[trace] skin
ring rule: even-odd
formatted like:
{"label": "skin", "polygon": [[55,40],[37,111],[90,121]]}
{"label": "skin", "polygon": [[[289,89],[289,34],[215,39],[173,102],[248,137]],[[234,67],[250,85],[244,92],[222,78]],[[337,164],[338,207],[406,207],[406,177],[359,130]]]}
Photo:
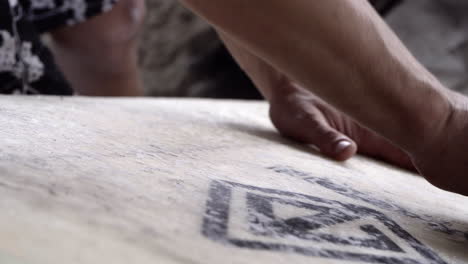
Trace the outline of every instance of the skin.
{"label": "skin", "polygon": [[[323,124],[339,132],[331,136],[332,145],[346,140],[343,133],[350,138],[360,134],[371,135],[371,146],[367,151],[373,152],[380,146],[385,146],[386,151],[400,154],[383,154],[389,159],[395,159],[406,164],[409,159],[424,177],[438,187],[468,196],[468,158],[464,155],[468,145],[466,137],[468,114],[467,99],[448,90],[415,59],[367,2],[363,0],[336,0],[320,1],[298,0],[285,1],[281,0],[224,0],[222,6],[211,0],[183,0],[184,3],[212,23],[230,44],[231,50],[238,46],[237,58],[269,99],[272,103],[272,117],[281,120],[280,113],[275,113],[274,106],[290,99],[303,107],[298,111],[306,111],[305,117],[313,121],[309,133],[324,134],[328,136]],[[356,151],[356,146],[352,144],[344,148],[348,152],[336,158],[344,159]],[[284,91],[292,92],[293,96],[281,96]],[[279,128],[285,121],[274,121]],[[292,136],[301,137],[302,132]],[[283,99],[274,99],[279,94]],[[306,91],[302,97],[301,90]]]}
{"label": "skin", "polygon": [[[339,0],[319,1],[297,0],[286,1],[280,0],[224,0],[223,6],[207,0],[183,0],[186,4],[216,26],[232,53],[271,104],[270,114],[273,122],[282,134],[305,143],[316,145],[326,155],[339,160],[346,160],[358,151],[410,169],[417,169],[431,182],[442,189],[468,195],[467,160],[464,155],[468,142],[465,138],[468,120],[466,99],[447,90],[422,66],[416,61],[365,0]],[[142,95],[136,64],[137,35],[145,12],[143,0],[122,0],[109,12],[79,25],[60,29],[52,33],[55,54],[66,75],[80,94],[87,95]]]}
{"label": "skin", "polygon": [[138,44],[138,36],[142,27],[146,9],[144,0],[120,0],[111,10],[77,25],[64,27],[50,32],[53,40],[52,50],[59,65],[77,93],[82,95],[99,96],[143,96],[143,90],[139,75],[137,50]]}
{"label": "skin", "polygon": [[351,158],[356,152],[386,161],[395,165],[411,170],[415,169],[408,155],[399,148],[381,136],[362,126],[315,95],[292,81],[261,59],[238,45],[234,41],[224,34],[220,33],[222,39],[239,64],[251,78],[263,95],[270,102],[270,118],[280,133],[289,138],[308,144],[314,145],[326,156],[341,161]]}
{"label": "skin", "polygon": [[[358,145],[360,153],[376,157],[406,168],[413,168],[407,156],[400,150],[381,137],[367,129],[363,128],[356,123],[310,92],[287,80],[285,76],[258,57],[237,45],[226,36],[222,35],[224,41],[238,61],[250,75],[271,105],[271,119],[282,134],[295,140],[316,145],[325,155],[338,160],[347,160],[355,153]],[[124,96],[141,95],[142,91],[137,76],[136,55],[137,37],[145,11],[144,3],[139,0],[121,0],[111,11],[95,18],[75,26],[63,28],[52,32],[54,43],[54,51],[59,62],[78,92],[83,95],[119,95]],[[88,61],[87,58],[95,58],[96,55],[106,59]],[[128,67],[115,67],[124,64]],[[118,56],[114,54],[123,54],[126,56]],[[110,23],[115,26],[109,28]]]}

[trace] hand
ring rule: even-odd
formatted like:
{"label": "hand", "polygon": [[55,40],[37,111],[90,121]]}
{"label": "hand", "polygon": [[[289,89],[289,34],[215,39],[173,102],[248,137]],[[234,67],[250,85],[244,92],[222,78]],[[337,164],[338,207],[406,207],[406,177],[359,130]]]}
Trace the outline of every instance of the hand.
{"label": "hand", "polygon": [[462,95],[447,90],[452,103],[452,108],[449,114],[449,118],[443,123],[441,128],[438,133],[431,131],[426,131],[431,136],[427,144],[421,144],[420,149],[411,152],[411,156],[414,163],[420,173],[430,182],[434,185],[444,190],[457,193],[468,196],[468,157],[466,153],[468,148],[468,99]]}
{"label": "hand", "polygon": [[414,170],[412,162],[407,154],[384,138],[364,127],[363,127],[310,92],[289,81],[285,81],[282,85],[290,86],[276,89],[270,98],[270,116],[273,123],[282,135],[307,144],[315,145],[326,156],[333,159],[341,161],[349,159],[357,152],[385,161],[404,168]]}
{"label": "hand", "polygon": [[307,144],[312,144],[319,148],[322,153],[330,158],[342,161],[351,158],[356,152],[384,160],[398,166],[415,170],[407,154],[384,138],[361,126],[307,90],[300,87],[294,83],[282,73],[260,58],[241,46],[234,40],[222,32],[219,33],[221,37],[239,64],[251,78],[270,104],[270,115],[272,121],[282,135]]}
{"label": "hand", "polygon": [[[317,146],[324,155],[337,160],[346,160],[353,156],[356,152],[383,160],[398,166],[413,170],[417,170],[430,182],[440,188],[468,196],[468,160],[465,153],[468,148],[468,100],[461,95],[453,94],[449,108],[439,107],[431,101],[424,101],[430,108],[414,108],[424,114],[424,121],[440,124],[434,129],[424,129],[421,133],[424,138],[414,138],[408,133],[407,137],[415,148],[407,147],[408,154],[390,142],[385,138],[362,126],[344,114],[322,100],[309,91],[300,87],[294,83],[282,73],[268,63],[242,47],[226,35],[221,34],[227,46],[242,67],[246,71],[257,86],[270,103],[270,114],[272,122],[282,134],[293,139]],[[432,89],[425,89],[427,97]],[[437,110],[444,109],[440,114]],[[447,90],[443,90],[447,93],[452,94]],[[374,111],[372,107],[367,109]]]}

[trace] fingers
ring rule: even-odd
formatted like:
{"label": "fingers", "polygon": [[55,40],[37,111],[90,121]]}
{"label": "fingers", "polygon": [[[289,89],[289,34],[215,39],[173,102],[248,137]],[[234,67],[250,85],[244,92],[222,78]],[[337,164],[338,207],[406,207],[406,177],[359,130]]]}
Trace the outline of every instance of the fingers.
{"label": "fingers", "polygon": [[382,160],[395,165],[404,169],[405,169],[416,172],[417,171],[413,164],[412,160],[411,159],[408,154],[399,148],[393,145],[387,147],[385,146],[382,150],[382,152],[387,154],[385,156],[381,154],[376,157],[380,158]]}
{"label": "fingers", "polygon": [[312,111],[303,111],[302,106],[300,111],[284,111],[288,108],[278,107],[272,107],[270,113],[271,119],[274,124],[281,134],[294,140],[313,145],[317,147],[325,156],[339,161],[343,161],[348,159],[357,153],[357,146],[355,142],[329,125],[327,121],[320,113]]}
{"label": "fingers", "polygon": [[357,146],[355,142],[346,136],[330,126],[327,122],[318,120],[312,120],[305,123],[305,130],[304,137],[302,141],[308,144],[312,144],[319,148],[322,154],[330,158],[340,161],[344,161],[350,158],[356,154],[357,150]]}
{"label": "fingers", "polygon": [[356,134],[356,140],[359,145],[359,153],[365,155],[382,160],[389,163],[412,171],[416,171],[412,161],[408,154],[401,149],[390,142],[386,139],[381,136],[369,131],[362,130],[361,136]]}

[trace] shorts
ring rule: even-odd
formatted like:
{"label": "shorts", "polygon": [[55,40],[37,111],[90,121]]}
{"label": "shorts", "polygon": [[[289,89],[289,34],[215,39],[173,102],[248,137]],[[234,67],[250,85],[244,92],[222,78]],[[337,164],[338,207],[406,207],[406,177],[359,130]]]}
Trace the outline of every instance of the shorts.
{"label": "shorts", "polygon": [[60,27],[77,24],[111,9],[117,0],[0,0],[0,93],[5,94],[40,94],[69,95],[73,94],[73,90],[56,64],[50,51],[41,41],[42,34]]}

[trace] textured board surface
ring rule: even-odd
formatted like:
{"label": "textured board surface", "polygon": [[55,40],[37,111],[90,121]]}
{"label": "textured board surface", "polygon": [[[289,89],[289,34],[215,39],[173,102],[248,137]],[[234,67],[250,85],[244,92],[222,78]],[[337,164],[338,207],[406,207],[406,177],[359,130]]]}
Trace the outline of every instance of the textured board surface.
{"label": "textured board surface", "polygon": [[311,149],[293,143],[278,136],[267,118],[267,105],[263,103],[154,99],[113,99],[30,97],[0,97],[0,263],[30,264],[43,263],[131,263],[206,264],[229,263],[382,263],[387,264],[468,263],[468,198],[444,192],[431,186],[418,176],[360,157],[345,163],[337,163],[321,157]]}

